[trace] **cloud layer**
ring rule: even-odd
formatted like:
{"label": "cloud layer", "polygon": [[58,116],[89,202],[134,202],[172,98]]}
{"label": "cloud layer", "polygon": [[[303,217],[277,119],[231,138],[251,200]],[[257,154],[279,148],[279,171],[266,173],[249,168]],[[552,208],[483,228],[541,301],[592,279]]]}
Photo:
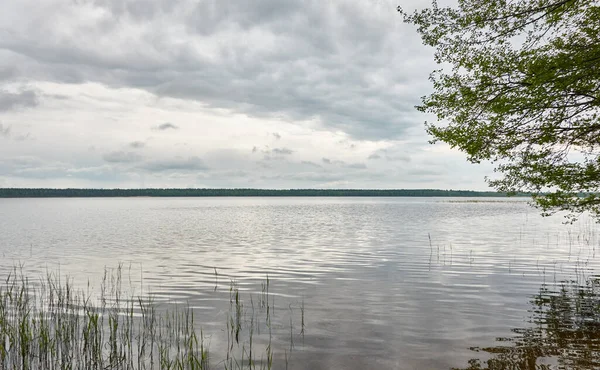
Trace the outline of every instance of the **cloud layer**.
{"label": "cloud layer", "polygon": [[[387,0],[291,1],[269,0],[235,3],[228,0],[96,0],[62,1],[11,0],[0,3],[0,142],[0,186],[131,186],[366,187],[443,187],[484,188],[482,170],[475,172],[463,162],[463,156],[444,147],[430,148],[422,128],[423,117],[412,108],[429,89],[427,77],[434,65],[430,54],[410,27],[403,25],[395,10],[397,4]],[[414,171],[426,168],[427,172],[416,176]]]}

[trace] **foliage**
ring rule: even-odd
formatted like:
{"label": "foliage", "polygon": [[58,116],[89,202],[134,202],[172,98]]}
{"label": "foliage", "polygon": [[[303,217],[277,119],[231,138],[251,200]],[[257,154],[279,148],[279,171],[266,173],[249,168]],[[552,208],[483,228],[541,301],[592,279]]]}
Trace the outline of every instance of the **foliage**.
{"label": "foliage", "polygon": [[459,0],[457,8],[440,7],[434,2],[431,8],[408,14],[398,7],[406,22],[415,25],[424,43],[435,48],[435,61],[444,67],[431,73],[434,93],[423,98],[418,110],[436,115],[437,120],[446,124],[426,124],[426,129],[433,137],[432,142],[442,141],[465,152],[469,161],[476,163],[488,160],[496,164],[497,177],[487,179],[490,185],[503,192],[529,191],[545,216],[561,210],[568,211],[570,219],[575,219],[578,213],[590,211],[600,220],[600,160],[597,155],[600,142],[600,3],[594,0]]}

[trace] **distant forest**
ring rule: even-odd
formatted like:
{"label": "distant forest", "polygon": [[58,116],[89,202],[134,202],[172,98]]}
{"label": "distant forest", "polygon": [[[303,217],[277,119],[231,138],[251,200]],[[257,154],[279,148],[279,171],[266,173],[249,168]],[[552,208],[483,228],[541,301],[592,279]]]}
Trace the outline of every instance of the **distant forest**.
{"label": "distant forest", "polygon": [[[294,189],[284,190],[262,189],[212,189],[206,188],[196,189],[192,188],[184,189],[157,188],[145,189],[58,189],[36,188],[0,188],[0,198],[37,198],[60,197],[213,197],[222,196],[233,197],[242,196],[246,197],[255,196],[267,197],[288,196],[302,197],[306,196],[315,197],[345,197],[349,196],[360,197],[503,197],[508,195],[504,193],[457,190],[413,189],[394,189],[384,190],[362,189]],[[515,194],[520,197],[528,194]]]}

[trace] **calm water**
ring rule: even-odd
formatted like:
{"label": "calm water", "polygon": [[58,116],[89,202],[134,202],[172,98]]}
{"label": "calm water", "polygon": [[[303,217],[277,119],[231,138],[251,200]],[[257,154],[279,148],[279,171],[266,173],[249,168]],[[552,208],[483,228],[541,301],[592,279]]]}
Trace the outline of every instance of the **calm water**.
{"label": "calm water", "polygon": [[[93,291],[105,269],[122,263],[132,286],[138,286],[136,295],[151,291],[160,305],[186,303],[196,310],[204,330],[210,333],[210,348],[216,355],[224,342],[223,332],[231,279],[236,281],[244,295],[258,294],[268,273],[278,321],[273,335],[280,348],[293,344],[289,369],[416,369],[485,368],[487,359],[494,368],[532,368],[546,364],[552,368],[593,368],[598,365],[600,349],[599,303],[594,275],[600,270],[598,228],[586,217],[574,225],[564,226],[560,217],[543,219],[522,200],[423,198],[116,198],[112,199],[0,199],[0,276],[4,276],[18,263],[33,277],[51,270],[70,275],[82,287],[89,281]],[[305,333],[300,335],[300,310],[304,301]]]}

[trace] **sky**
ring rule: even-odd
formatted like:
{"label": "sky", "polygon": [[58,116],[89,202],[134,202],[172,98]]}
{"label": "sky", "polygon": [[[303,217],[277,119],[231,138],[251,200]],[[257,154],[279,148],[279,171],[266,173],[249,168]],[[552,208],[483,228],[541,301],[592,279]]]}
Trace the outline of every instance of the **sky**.
{"label": "sky", "polygon": [[5,0],[0,2],[0,187],[95,187],[99,188],[180,187],[257,188],[426,188],[488,190],[484,177],[493,173],[490,164],[469,164],[464,154],[443,144],[431,145],[423,123],[436,121],[413,108],[431,89],[429,73],[438,66],[433,62],[433,50],[424,46],[413,26],[403,24],[397,5],[409,10],[426,7],[430,2],[422,0],[289,0]]}

